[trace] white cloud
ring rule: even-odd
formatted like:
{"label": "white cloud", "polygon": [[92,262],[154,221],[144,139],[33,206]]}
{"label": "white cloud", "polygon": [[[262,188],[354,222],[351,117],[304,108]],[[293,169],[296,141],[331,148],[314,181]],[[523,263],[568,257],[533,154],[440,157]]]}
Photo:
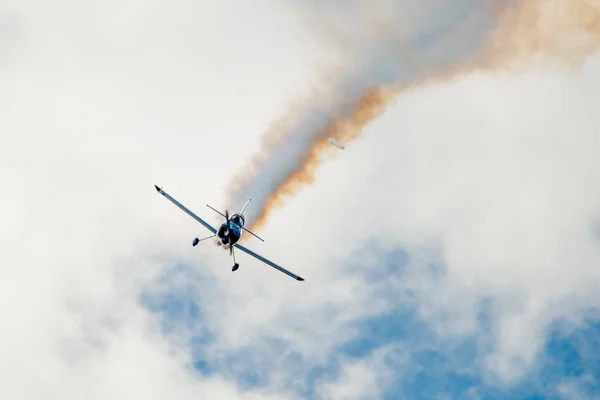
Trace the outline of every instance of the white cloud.
{"label": "white cloud", "polygon": [[[195,210],[207,202],[220,206],[222,186],[261,131],[272,111],[293,87],[281,83],[311,72],[303,66],[313,57],[308,51],[286,50],[281,43],[294,38],[292,25],[282,35],[275,36],[280,19],[269,25],[269,10],[249,8],[241,14],[230,15],[231,4],[210,8],[207,4],[186,2],[144,5],[127,2],[89,9],[87,5],[61,2],[48,7],[14,1],[9,8],[21,25],[11,58],[4,63],[0,83],[0,133],[1,176],[5,191],[2,202],[2,230],[3,278],[0,287],[4,325],[2,332],[0,373],[8,380],[0,390],[5,398],[87,398],[175,397],[242,398],[234,382],[216,378],[199,378],[186,369],[188,343],[170,345],[159,333],[157,322],[139,303],[139,292],[158,270],[181,260],[198,266],[198,258],[228,263],[209,247],[191,252],[191,239],[200,232],[196,224],[158,196],[152,184],[159,183]],[[281,47],[280,58],[269,63],[280,75],[261,70],[268,61],[255,59],[272,55],[272,46]],[[230,163],[220,164],[224,149],[232,159]],[[221,29],[227,21],[238,29]],[[130,16],[118,16],[126,8]],[[168,355],[175,348],[177,359]]]}
{"label": "white cloud", "polygon": [[[536,71],[522,77],[483,75],[470,77],[459,82],[410,94],[400,98],[385,116],[371,126],[364,140],[349,147],[336,163],[327,165],[320,175],[319,185],[330,188],[337,179],[336,197],[319,197],[320,209],[331,210],[344,204],[344,213],[330,214],[321,236],[333,235],[343,221],[348,221],[348,231],[339,239],[351,247],[372,232],[390,247],[401,246],[417,259],[411,267],[414,278],[400,285],[411,287],[419,293],[423,316],[443,334],[477,332],[476,320],[479,301],[489,297],[493,299],[495,353],[489,357],[489,371],[506,380],[521,377],[526,367],[531,365],[544,339],[545,326],[554,318],[565,317],[597,305],[597,264],[600,259],[600,247],[593,228],[600,216],[598,182],[600,178],[596,152],[600,139],[596,131],[599,121],[593,105],[598,103],[598,78],[599,58],[594,58],[577,74],[565,75],[555,71]],[[418,272],[432,261],[445,263],[447,275],[437,282]]]}
{"label": "white cloud", "polygon": [[395,349],[391,346],[387,346],[376,350],[363,359],[355,360],[351,359],[341,360],[342,367],[334,380],[322,382],[317,386],[317,392],[320,398],[324,399],[339,400],[366,399],[380,398],[382,394],[381,388],[393,378],[392,373],[385,364],[385,358],[389,352]]}
{"label": "white cloud", "polygon": [[584,375],[583,377],[577,378],[566,379],[565,381],[558,384],[557,393],[562,399],[569,400],[581,400],[593,398],[598,398],[598,396],[594,396],[590,393],[586,391],[585,387],[588,386],[588,387],[596,384],[596,380],[592,376],[588,375]]}
{"label": "white cloud", "polygon": [[[311,63],[320,55],[291,21],[256,6],[230,13],[232,4],[119,2],[92,10],[65,0],[46,8],[19,0],[8,7],[20,25],[12,53],[0,68],[0,174],[5,192],[2,201],[0,308],[3,319],[0,374],[8,378],[0,390],[2,398],[193,398],[251,398],[231,378],[199,377],[187,368],[191,356],[185,340],[193,333],[179,328],[170,338],[161,337],[157,319],[139,304],[141,293],[162,269],[178,262],[193,266],[203,279],[193,283],[205,312],[202,320],[218,337],[207,353],[217,357],[276,338],[288,340],[289,352],[298,351],[308,364],[322,362],[336,346],[356,334],[352,323],[365,316],[377,315],[403,298],[383,299],[376,286],[346,272],[343,257],[374,236],[384,248],[405,247],[412,257],[406,280],[396,284],[416,290],[423,317],[442,334],[478,333],[474,314],[482,297],[493,296],[497,334],[490,372],[502,372],[514,357],[528,365],[549,319],[595,305],[597,241],[590,227],[598,219],[597,116],[594,106],[598,101],[597,59],[575,77],[537,73],[521,78],[480,76],[401,97],[386,116],[372,125],[364,140],[349,146],[319,172],[319,180],[276,214],[253,248],[308,279],[302,285],[246,257],[239,272],[231,274],[227,255],[209,245],[191,248],[191,238],[204,234],[194,221],[154,192],[154,182],[210,221],[216,221],[204,204],[221,207],[228,179],[257,145],[263,129],[312,78]],[[445,262],[449,274],[437,281],[419,271],[431,260]],[[286,370],[273,371],[274,389],[288,399]],[[378,254],[358,254],[364,268],[377,265]],[[372,377],[352,391],[377,390]],[[329,393],[347,393],[343,378]],[[360,363],[342,370],[350,375],[361,370]],[[220,163],[224,148],[232,158]]]}

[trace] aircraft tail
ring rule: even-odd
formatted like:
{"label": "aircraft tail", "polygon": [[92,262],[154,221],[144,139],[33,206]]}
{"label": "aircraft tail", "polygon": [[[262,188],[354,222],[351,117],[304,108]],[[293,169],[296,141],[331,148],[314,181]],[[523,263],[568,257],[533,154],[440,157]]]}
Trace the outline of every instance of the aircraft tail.
{"label": "aircraft tail", "polygon": [[242,229],[247,232],[254,236],[255,237],[263,242],[264,242],[264,239],[261,238],[254,233],[248,229],[242,226]]}
{"label": "aircraft tail", "polygon": [[[248,229],[243,226],[242,225],[242,229],[255,237],[260,240],[264,242],[264,240],[254,233]],[[241,215],[243,215],[243,213],[247,207],[251,200],[250,198],[246,203],[242,209],[239,213]]]}
{"label": "aircraft tail", "polygon": [[227,218],[226,214],[224,214],[211,206],[207,204],[206,205],[206,206],[214,211],[225,218]]}
{"label": "aircraft tail", "polygon": [[239,213],[240,215],[244,215],[243,214],[248,205],[251,200],[250,198],[246,203],[242,209]]}

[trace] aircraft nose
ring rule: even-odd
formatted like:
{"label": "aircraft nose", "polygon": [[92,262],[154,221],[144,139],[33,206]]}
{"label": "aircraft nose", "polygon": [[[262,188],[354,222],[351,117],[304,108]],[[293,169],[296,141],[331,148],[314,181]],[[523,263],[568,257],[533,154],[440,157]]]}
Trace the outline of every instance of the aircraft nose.
{"label": "aircraft nose", "polygon": [[156,185],[154,185],[156,189],[156,190],[160,192],[160,188]]}

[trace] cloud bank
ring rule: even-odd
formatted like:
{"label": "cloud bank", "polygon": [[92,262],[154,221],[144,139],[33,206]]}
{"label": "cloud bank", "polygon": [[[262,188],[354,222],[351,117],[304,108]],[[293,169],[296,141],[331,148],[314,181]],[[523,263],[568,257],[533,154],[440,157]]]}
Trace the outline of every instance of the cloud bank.
{"label": "cloud bank", "polygon": [[411,2],[382,0],[374,3],[334,1],[291,3],[292,7],[303,12],[316,30],[326,32],[335,43],[339,44],[347,55],[342,66],[331,70],[331,76],[316,85],[312,97],[296,104],[271,126],[258,153],[233,183],[229,196],[236,205],[248,198],[256,198],[254,211],[249,211],[252,229],[258,229],[267,222],[269,213],[281,206],[304,185],[313,183],[317,168],[335,152],[328,143],[329,138],[349,143],[360,137],[366,125],[382,114],[389,103],[401,93],[420,87],[459,78],[473,72],[510,69],[520,71],[542,60],[577,64],[600,46],[600,19],[596,5],[583,1],[538,1],[526,2],[504,1],[425,1],[415,5]]}
{"label": "cloud bank", "polygon": [[[2,7],[14,23],[0,75],[0,173],[5,191],[2,200],[0,307],[4,319],[0,336],[2,398],[39,399],[269,398],[497,398],[597,396],[598,289],[598,150],[599,55],[580,60],[581,69],[548,68],[550,57],[516,68],[520,75],[489,70],[406,92],[387,105],[386,112],[366,126],[361,141],[318,169],[318,180],[306,187],[264,227],[265,243],[251,242],[248,246],[308,279],[302,285],[248,257],[240,256],[241,269],[232,274],[228,255],[210,246],[191,247],[191,238],[205,234],[203,228],[155,192],[155,183],[210,222],[218,221],[203,204],[224,205],[230,179],[246,162],[249,150],[259,147],[263,128],[314,81],[319,60],[352,61],[352,51],[340,51],[340,39],[310,27],[266,1],[243,6],[238,2],[108,2],[101,6],[63,1],[45,5],[15,0]],[[458,17],[450,12],[448,26]]]}

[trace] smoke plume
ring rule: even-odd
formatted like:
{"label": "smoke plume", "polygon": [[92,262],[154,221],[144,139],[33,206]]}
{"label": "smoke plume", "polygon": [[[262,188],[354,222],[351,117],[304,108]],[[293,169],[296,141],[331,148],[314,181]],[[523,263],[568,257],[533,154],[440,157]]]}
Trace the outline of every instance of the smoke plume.
{"label": "smoke plume", "polygon": [[271,212],[281,206],[304,186],[314,182],[316,170],[330,154],[339,151],[327,142],[330,137],[346,144],[358,138],[369,123],[382,114],[393,99],[405,91],[461,77],[473,72],[505,70],[519,72],[537,63],[560,62],[565,65],[576,66],[600,46],[600,0],[420,0],[367,0],[363,1],[311,0],[291,4],[311,21],[314,28],[346,52],[345,64],[334,71],[337,78],[333,83],[331,77],[315,87],[313,96],[298,104],[291,105],[289,111],[269,127],[259,151],[242,174],[234,178],[229,195],[230,202],[238,204],[249,198],[253,198],[253,207],[248,212],[250,229],[257,230],[265,224]]}

